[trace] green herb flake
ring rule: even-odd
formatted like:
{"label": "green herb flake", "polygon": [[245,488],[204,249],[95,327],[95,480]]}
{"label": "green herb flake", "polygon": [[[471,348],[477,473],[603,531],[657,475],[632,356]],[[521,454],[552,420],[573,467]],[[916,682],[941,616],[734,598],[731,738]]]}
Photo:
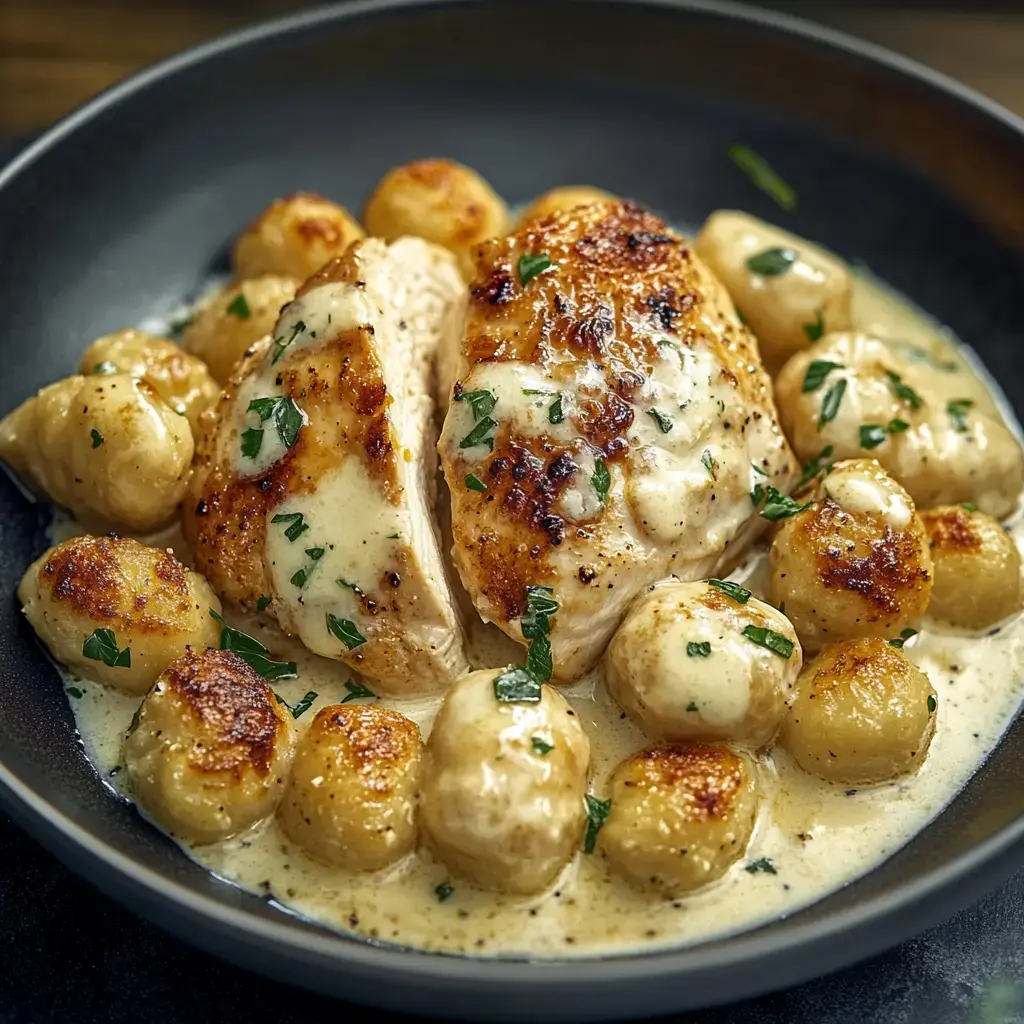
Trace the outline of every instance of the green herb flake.
{"label": "green herb flake", "polygon": [[767,277],[779,276],[788,271],[798,258],[797,251],[788,248],[771,248],[752,256],[746,260],[746,267],[754,273]]}
{"label": "green herb flake", "polygon": [[893,419],[888,424],[886,428],[890,435],[904,432],[909,429],[909,423],[901,419]]}
{"label": "green herb flake", "polygon": [[706,658],[710,656],[711,650],[711,646],[710,642],[687,642],[687,655],[690,657],[697,657]]}
{"label": "green herb flake", "polygon": [[774,486],[768,486],[766,490],[767,497],[764,508],[760,510],[760,516],[771,522],[777,521],[794,516],[807,509],[814,503],[812,499],[801,505],[790,497],[780,493]]}
{"label": "green herb flake", "polygon": [[603,503],[607,500],[611,485],[610,476],[607,466],[603,458],[595,460],[595,468],[591,478],[591,482],[598,496],[599,500]]}
{"label": "green herb flake", "polygon": [[977,507],[974,503],[966,502],[965,503],[961,503],[961,507],[969,513],[977,512]]}
{"label": "green herb flake", "polygon": [[523,388],[521,393],[527,396],[533,396],[552,397],[557,393],[552,390],[544,388],[531,389],[527,388]]}
{"label": "green herb flake", "polygon": [[685,710],[688,712],[699,712],[699,706],[695,701],[690,701],[687,705]]}
{"label": "green herb flake", "polygon": [[731,581],[711,578],[706,582],[712,587],[718,590],[727,596],[741,604],[746,604],[752,595],[752,592]]}
{"label": "green herb flake", "polygon": [[553,589],[548,587],[532,585],[526,587],[526,595],[527,607],[521,618],[521,628],[523,637],[530,640],[545,636],[550,632],[550,617],[557,613],[559,609],[559,602],[555,599]]}
{"label": "green herb flake", "polygon": [[338,578],[336,581],[337,585],[350,590],[360,598],[365,596],[364,591],[356,584],[342,578]]}
{"label": "green herb flake", "polygon": [[927,698],[927,706],[929,713],[934,713],[937,707],[937,703],[935,695],[929,694]]}
{"label": "green herb flake", "polygon": [[701,461],[713,481],[717,480],[718,463],[711,453],[710,449],[705,449],[702,454]]}
{"label": "green herb flake", "polygon": [[611,799],[602,800],[590,794],[585,794],[585,803],[588,821],[585,834],[583,848],[584,852],[590,854],[594,852],[597,838],[600,831],[606,821],[611,809],[612,803]]}
{"label": "green herb flake", "polygon": [[236,296],[226,308],[226,313],[242,320],[246,320],[250,318],[252,314],[251,309],[244,293],[240,290]]}
{"label": "green herb flake", "polygon": [[485,445],[493,452],[494,446],[494,439],[491,432],[497,428],[497,422],[489,417],[483,417],[474,427],[460,442],[459,448],[464,449],[470,448],[480,445]]}
{"label": "green herb flake", "polygon": [[966,433],[968,429],[967,420],[967,412],[972,408],[974,404],[973,400],[967,399],[956,399],[948,401],[946,410],[952,420],[956,432],[961,433]]}
{"label": "green herb flake", "polygon": [[820,388],[828,374],[837,369],[843,369],[844,365],[828,360],[815,360],[808,365],[802,385],[802,393],[812,393]]}
{"label": "green herb flake", "polygon": [[832,421],[838,412],[847,388],[847,382],[845,378],[840,380],[827,391],[824,397],[817,424],[817,430],[820,431],[825,424]]}
{"label": "green herb flake", "polygon": [[82,650],[83,656],[91,660],[99,661],[110,667],[131,668],[131,657],[130,646],[119,650],[114,632],[108,628],[97,628],[92,634],[85,639]]}
{"label": "green herb flake", "polygon": [[527,658],[527,669],[541,682],[547,682],[551,677],[553,670],[552,651],[549,639],[544,635],[531,641]]}
{"label": "green herb flake", "polygon": [[454,397],[456,401],[469,403],[475,420],[479,420],[488,416],[496,406],[496,399],[492,392],[483,389],[468,391],[463,391]]}
{"label": "green herb flake", "polygon": [[343,642],[348,649],[352,650],[366,643],[368,639],[360,633],[355,625],[351,620],[340,618],[332,613],[326,613],[326,624],[330,633],[339,640]]}
{"label": "green herb flake", "polygon": [[291,712],[293,719],[297,719],[308,711],[318,696],[318,692],[310,690],[294,705],[290,705],[277,694],[277,699],[288,708]]}
{"label": "green herb flake", "polygon": [[240,444],[242,456],[251,459],[255,459],[261,450],[264,434],[264,430],[260,428],[248,428],[241,435]]}
{"label": "green herb flake", "polygon": [[304,515],[301,513],[278,513],[273,516],[271,520],[271,524],[276,524],[286,522],[291,524],[285,529],[285,536],[290,542],[294,542],[304,532],[309,529],[309,525],[304,522]]}
{"label": "green herb flake", "polygon": [[179,338],[195,320],[194,314],[190,313],[184,316],[174,319],[169,322],[169,333],[172,338]]}
{"label": "green herb flake", "polygon": [[822,474],[830,472],[833,467],[828,460],[834,455],[834,448],[831,444],[821,450],[819,454],[804,464],[801,476],[793,489],[797,491]]}
{"label": "green herb flake", "polygon": [[210,608],[208,613],[221,625],[220,650],[234,652],[251,666],[259,675],[268,680],[291,678],[298,678],[298,673],[296,662],[278,662],[271,659],[269,650],[255,638],[241,631],[228,626],[222,616]]}
{"label": "green herb flake", "polygon": [[66,688],[66,692],[71,698],[80,699],[85,696],[85,690],[77,686],[69,686]]}
{"label": "green herb flake", "polygon": [[662,434],[668,434],[673,428],[674,423],[672,419],[662,411],[656,408],[651,408],[647,412],[657,424]]}
{"label": "green herb flake", "polygon": [[273,601],[272,596],[262,595],[257,598],[256,605],[257,611],[263,612]]}
{"label": "green herb flake", "polygon": [[783,635],[765,627],[760,627],[750,624],[744,628],[743,635],[755,643],[786,659],[790,658],[794,649],[794,643]]}
{"label": "green herb flake", "polygon": [[917,634],[918,631],[912,628],[906,628],[901,631],[900,637],[889,640],[888,645],[898,649],[902,649],[907,641]]}
{"label": "green herb flake", "polygon": [[470,473],[465,476],[464,482],[467,489],[476,492],[483,493],[488,490],[487,486],[476,474]]}
{"label": "green herb flake", "polygon": [[559,424],[563,422],[565,417],[563,407],[563,397],[560,393],[551,404],[548,409],[548,421],[552,424]]}
{"label": "green herb flake", "polygon": [[531,745],[533,752],[539,756],[545,756],[553,750],[554,746],[548,743],[541,737],[534,735],[531,739]]}
{"label": "green herb flake", "polygon": [[291,397],[254,398],[247,408],[247,412],[255,412],[262,424],[272,418],[281,442],[289,449],[297,443],[299,433],[305,422],[303,413]]}
{"label": "green herb flake", "polygon": [[891,388],[896,397],[908,402],[913,409],[918,409],[922,404],[922,399],[914,390],[904,383],[899,375],[891,371],[884,371]]}
{"label": "green herb flake", "polygon": [[784,210],[791,211],[797,207],[797,195],[794,189],[785,182],[757,152],[744,144],[734,144],[729,147],[728,154],[733,163],[749,178],[753,185],[772,199]]}
{"label": "green herb flake", "polygon": [[106,360],[96,364],[93,369],[93,373],[97,375],[107,375],[114,374],[119,372],[118,368],[113,362]]}
{"label": "green herb flake", "polygon": [[816,310],[816,318],[814,322],[802,324],[802,330],[811,343],[816,342],[821,338],[824,332],[824,323],[822,310],[820,308]]}
{"label": "green herb flake", "polygon": [[347,694],[341,701],[342,704],[358,699],[376,699],[376,694],[364,685],[349,680],[345,682]]}
{"label": "green herb flake", "polygon": [[525,286],[533,279],[542,273],[552,269],[557,269],[557,265],[553,263],[547,253],[525,254],[518,259],[518,273],[521,285]]}
{"label": "green herb flake", "polygon": [[434,890],[435,896],[439,902],[444,902],[450,898],[454,893],[455,889],[451,882],[446,881],[437,885]]}
{"label": "green herb flake", "polygon": [[511,666],[496,677],[493,682],[493,687],[496,700],[503,703],[535,703],[540,701],[542,696],[542,683],[533,674],[530,670],[523,666]]}
{"label": "green herb flake", "polygon": [[300,320],[294,325],[290,338],[286,339],[274,337],[274,348],[271,360],[272,365],[278,361],[284,353],[294,342],[297,337],[306,330],[306,326],[304,322]]}
{"label": "green herb flake", "polygon": [[887,439],[888,433],[884,426],[877,424],[862,424],[859,429],[860,445],[862,449],[870,450],[876,447],[882,443]]}
{"label": "green herb flake", "polygon": [[96,449],[104,443],[104,436],[95,428],[91,428],[91,434],[92,448]]}
{"label": "green herb flake", "polygon": [[752,874],[761,873],[776,875],[777,871],[773,863],[771,858],[765,857],[749,863],[745,866],[745,871]]}

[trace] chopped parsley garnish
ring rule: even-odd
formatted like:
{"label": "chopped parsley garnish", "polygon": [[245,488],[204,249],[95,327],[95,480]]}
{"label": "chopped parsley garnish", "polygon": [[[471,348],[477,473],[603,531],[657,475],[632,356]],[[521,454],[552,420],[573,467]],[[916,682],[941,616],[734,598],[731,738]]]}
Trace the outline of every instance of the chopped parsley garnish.
{"label": "chopped parsley garnish", "polygon": [[318,692],[310,690],[294,705],[288,704],[279,694],[275,694],[277,701],[290,709],[293,719],[297,719],[309,709],[318,696]]}
{"label": "chopped parsley garnish", "polygon": [[699,706],[695,701],[690,701],[687,705],[685,710],[688,712],[699,712]]}
{"label": "chopped parsley garnish", "polygon": [[973,513],[977,511],[977,507],[974,503],[967,502],[961,503],[961,507],[969,513]]}
{"label": "chopped parsley garnish", "polygon": [[702,454],[701,461],[713,481],[717,479],[718,462],[713,456],[710,449],[705,449]]}
{"label": "chopped parsley garnish", "polygon": [[906,628],[901,631],[900,637],[889,640],[888,645],[898,649],[902,649],[907,641],[917,634],[918,631],[912,628]]}
{"label": "chopped parsley garnish", "polygon": [[91,660],[100,661],[109,667],[131,667],[131,657],[130,646],[119,650],[114,632],[108,628],[97,628],[90,636],[85,639],[82,650],[83,656]]}
{"label": "chopped parsley garnish", "polygon": [[257,598],[256,605],[257,611],[263,611],[272,603],[272,596],[262,595]]}
{"label": "chopped parsley garnish", "polygon": [[496,700],[505,703],[535,703],[541,701],[542,691],[542,682],[536,678],[530,670],[522,666],[512,666],[497,676],[492,683]]}
{"label": "chopped parsley garnish", "polygon": [[732,599],[741,604],[746,604],[752,595],[752,592],[731,581],[712,578],[707,581],[709,586],[713,587]]}
{"label": "chopped parsley garnish", "polygon": [[733,163],[749,178],[752,184],[775,201],[784,210],[791,211],[797,207],[797,195],[794,189],[785,182],[756,151],[743,144],[734,144],[729,147],[728,154]]}
{"label": "chopped parsley garnish", "polygon": [[772,523],[798,514],[811,506],[813,499],[801,504],[790,497],[780,493],[774,486],[768,486],[766,490],[767,495],[765,504],[759,515]]}
{"label": "chopped parsley garnish", "polygon": [[245,661],[260,675],[268,680],[299,677],[296,662],[279,662],[271,659],[269,650],[256,639],[241,631],[228,626],[222,617],[211,608],[208,613],[221,625],[220,650],[233,652]]}
{"label": "chopped parsley garnish", "polygon": [[251,309],[244,293],[240,291],[226,309],[226,313],[234,316],[239,319],[246,320],[251,317]]}
{"label": "chopped parsley garnish", "polygon": [[531,741],[532,751],[540,756],[545,756],[553,750],[554,746],[548,743],[541,737],[537,736],[532,736]]}
{"label": "chopped parsley garnish", "polygon": [[454,397],[456,401],[469,403],[475,420],[479,420],[489,415],[493,410],[496,404],[496,399],[492,392],[482,389],[464,391]]}
{"label": "chopped parsley garnish", "polygon": [[808,483],[824,473],[831,472],[832,466],[828,461],[834,453],[834,448],[831,444],[821,450],[818,455],[807,462],[803,467],[802,474],[795,486],[794,490],[798,490]]}
{"label": "chopped parsley garnish", "polygon": [[674,423],[672,419],[667,414],[656,408],[651,408],[648,413],[654,420],[663,434],[667,434],[672,430]]}
{"label": "chopped parsley garnish", "polygon": [[528,396],[536,396],[553,397],[556,393],[550,389],[542,388],[532,389],[524,388],[521,393]]}
{"label": "chopped parsley garnish", "polygon": [[96,449],[104,443],[104,436],[95,428],[91,428],[91,434],[92,448]]}
{"label": "chopped parsley garnish", "polygon": [[370,698],[368,699],[376,699],[376,694],[364,685],[348,680],[345,684],[347,694],[341,701],[342,704],[347,703],[352,700]]}
{"label": "chopped parsley garnish", "polygon": [[612,804],[611,799],[602,800],[590,794],[585,794],[585,800],[588,822],[585,834],[583,848],[584,852],[589,854],[594,852],[597,837],[610,812]]}
{"label": "chopped parsley garnish", "polygon": [[778,276],[788,271],[796,260],[798,255],[796,251],[790,248],[771,248],[752,256],[745,261],[748,269],[757,274],[768,277]]}
{"label": "chopped parsley garnish", "polygon": [[816,310],[816,318],[814,322],[802,324],[802,329],[809,341],[815,342],[821,338],[824,332],[824,323],[822,311],[820,308]]}
{"label": "chopped parsley garnish", "polygon": [[906,421],[897,418],[890,421],[886,428],[889,434],[896,434],[904,432],[909,429],[909,425]]}
{"label": "chopped parsley garnish", "polygon": [[794,649],[794,643],[783,635],[765,627],[760,627],[750,624],[744,628],[743,635],[755,643],[786,659],[790,658]]}
{"label": "chopped parsley garnish", "polygon": [[316,563],[321,559],[324,553],[324,549],[320,547],[306,548],[305,553],[310,560],[310,564],[300,569],[294,573],[290,580],[293,585],[300,589],[305,587]]}
{"label": "chopped parsley garnish", "polygon": [[434,890],[436,897],[440,903],[449,899],[453,894],[455,890],[451,882],[446,881],[437,885]]}
{"label": "chopped parsley garnish", "polygon": [[527,668],[539,681],[544,682],[550,679],[553,670],[551,646],[548,637],[550,630],[550,619],[560,608],[551,588],[540,586],[528,586],[526,590],[527,600],[527,607],[520,619],[523,638],[531,641],[527,661]]}
{"label": "chopped parsley garnish", "polygon": [[764,873],[776,875],[777,871],[773,864],[771,858],[764,857],[749,863],[745,867],[745,871],[752,874],[757,873]]}
{"label": "chopped parsley garnish", "polygon": [[827,391],[824,397],[817,424],[818,432],[827,423],[833,420],[838,412],[847,387],[847,381],[845,378],[840,380]]}
{"label": "chopped parsley garnish", "polygon": [[356,584],[339,577],[335,582],[340,586],[349,589],[359,597],[365,596],[363,590]]}
{"label": "chopped parsley garnish", "polygon": [[66,689],[66,693],[70,696],[76,699],[81,699],[85,694],[85,690],[76,686],[68,686]]}
{"label": "chopped parsley garnish", "polygon": [[466,475],[464,480],[466,488],[470,490],[482,493],[487,491],[487,485],[475,474],[471,473]]}
{"label": "chopped parsley garnish", "polygon": [[957,399],[948,401],[946,410],[953,422],[955,430],[959,433],[964,433],[968,430],[966,417],[968,410],[974,406],[973,400],[967,399]]}
{"label": "chopped parsley garnish", "polygon": [[815,360],[809,364],[804,377],[802,388],[802,393],[810,393],[820,388],[828,374],[833,370],[845,368],[843,365],[829,360]]}
{"label": "chopped parsley garnish", "polygon": [[859,429],[860,443],[861,448],[868,450],[875,448],[883,442],[889,435],[901,433],[909,429],[909,424],[905,421],[898,419],[893,419],[887,425],[875,424],[862,424]]}
{"label": "chopped parsley garnish", "polygon": [[108,360],[99,362],[94,366],[93,373],[99,375],[109,375],[119,372],[118,367],[112,362]]}
{"label": "chopped parsley garnish", "polygon": [[304,322],[299,319],[294,326],[290,337],[286,340],[282,338],[274,337],[274,348],[271,360],[272,365],[276,363],[287,349],[292,345],[297,337],[306,330],[306,326]]}
{"label": "chopped parsley garnish", "polygon": [[564,420],[563,399],[560,393],[551,404],[548,409],[548,419],[550,424],[561,424]]}
{"label": "chopped parsley garnish", "polygon": [[491,433],[498,425],[496,421],[489,417],[483,417],[475,426],[460,442],[460,448],[465,449],[474,447],[478,445],[486,445],[492,452],[494,447],[494,439]]}
{"label": "chopped parsley garnish", "polygon": [[690,657],[697,657],[706,658],[710,656],[711,650],[710,642],[687,642],[687,655]]}
{"label": "chopped parsley garnish", "polygon": [[929,694],[927,698],[927,706],[929,713],[934,713],[937,707],[937,703],[935,695]]}
{"label": "chopped parsley garnish", "polygon": [[533,640],[530,644],[527,657],[527,668],[539,681],[544,682],[549,680],[553,671],[552,651],[550,641],[547,637],[543,636]]}
{"label": "chopped parsley garnish", "polygon": [[884,371],[889,382],[893,392],[897,397],[908,402],[913,409],[918,409],[922,404],[922,399],[914,390],[904,383],[899,375],[891,371]]}
{"label": "chopped parsley garnish", "polygon": [[301,513],[278,513],[273,516],[271,520],[272,525],[284,522],[290,523],[285,532],[285,536],[290,542],[294,542],[304,532],[309,529],[309,525],[304,522],[304,515]]}
{"label": "chopped parsley garnish", "polygon": [[193,322],[195,318],[194,314],[190,313],[186,315],[169,321],[169,333],[172,338],[177,338],[181,336]]}
{"label": "chopped parsley garnish", "polygon": [[[269,397],[253,399],[247,408],[247,412],[255,412],[258,416],[261,424],[272,418],[281,442],[289,449],[297,443],[299,434],[305,422],[304,415],[291,397]],[[247,438],[258,433],[258,440],[250,442],[250,448],[255,448],[252,457],[260,451],[263,431],[254,428],[246,431],[242,436],[242,446],[243,454],[249,454],[246,450]]]}
{"label": "chopped parsley garnish", "polygon": [[610,475],[605,462],[602,458],[595,460],[595,468],[591,477],[591,481],[598,496],[599,500],[603,503],[607,500],[611,484]]}
{"label": "chopped parsley garnish", "polygon": [[524,286],[540,274],[557,267],[546,252],[538,254],[523,254],[518,261],[518,272],[521,284]]}
{"label": "chopped parsley garnish", "polygon": [[260,428],[248,428],[241,434],[240,445],[242,456],[248,458],[255,459],[261,449],[264,435],[264,430]]}
{"label": "chopped parsley garnish", "polygon": [[329,632],[344,644],[350,651],[366,643],[366,637],[361,634],[351,620],[340,618],[332,613],[327,613],[326,622]]}

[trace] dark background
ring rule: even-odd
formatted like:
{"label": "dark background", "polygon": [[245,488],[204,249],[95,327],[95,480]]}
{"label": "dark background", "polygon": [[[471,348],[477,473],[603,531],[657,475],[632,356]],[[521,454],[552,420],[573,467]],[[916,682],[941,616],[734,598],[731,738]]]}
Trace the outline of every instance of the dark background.
{"label": "dark background", "polygon": [[[0,1021],[194,1021],[231,1019],[279,1024],[336,1020],[352,1010],[325,999],[302,994],[218,963],[163,935],[77,879],[0,815]],[[886,955],[828,979],[736,1007],[685,1017],[692,1024],[867,1024],[1016,1024],[1024,1019],[1024,872],[978,907]],[[0,0],[0,165],[26,139],[107,86],[167,54],[252,21],[310,5],[287,0]],[[897,2],[763,2],[887,45],[957,77],[1024,114],[1024,3]],[[378,1012],[381,1023],[400,1019]]]}

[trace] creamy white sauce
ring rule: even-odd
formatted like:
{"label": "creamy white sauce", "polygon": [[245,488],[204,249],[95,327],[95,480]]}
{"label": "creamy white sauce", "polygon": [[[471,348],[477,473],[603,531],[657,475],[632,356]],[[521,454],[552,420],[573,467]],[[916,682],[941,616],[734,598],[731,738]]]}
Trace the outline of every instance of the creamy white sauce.
{"label": "creamy white sauce", "polygon": [[[948,804],[999,739],[1020,704],[1024,674],[1024,621],[1019,617],[984,636],[949,635],[927,627],[904,647],[907,655],[927,673],[938,694],[937,729],[926,760],[916,774],[890,784],[857,790],[833,786],[802,772],[778,749],[759,758],[763,798],[757,830],[745,856],[718,882],[681,900],[664,901],[640,892],[613,874],[599,856],[579,854],[548,893],[526,898],[482,893],[452,877],[423,851],[379,875],[356,875],[318,865],[287,841],[273,818],[229,841],[186,851],[220,876],[339,931],[423,948],[481,955],[582,956],[680,946],[728,934],[798,910],[867,872],[917,833]],[[599,668],[563,691],[576,710],[593,748],[592,791],[602,795],[614,766],[649,741],[607,696]],[[89,756],[104,779],[117,787],[121,740],[139,700],[82,680],[69,679],[70,702]],[[336,662],[317,657],[268,626],[252,623],[246,626],[279,657],[297,660],[301,678],[275,684],[282,697],[293,703],[311,688],[320,695],[298,726],[307,727],[317,709],[346,697],[345,681],[359,678]],[[503,665],[521,659],[521,648],[494,628],[473,620],[468,654],[474,667]],[[767,561],[762,547],[753,551],[732,576],[760,594],[767,592]],[[427,698],[416,701],[384,701],[413,719],[427,736],[441,699]],[[747,865],[769,857],[777,873],[749,872]],[[858,282],[857,301],[870,306],[873,284]],[[449,899],[438,901],[434,888],[449,880],[455,888]],[[54,522],[54,542],[76,530],[73,524]],[[1024,529],[1019,519],[1010,528],[1019,548],[1024,548]],[[715,712],[730,718],[739,708],[721,707]],[[361,566],[352,560],[344,570],[357,575]]]}

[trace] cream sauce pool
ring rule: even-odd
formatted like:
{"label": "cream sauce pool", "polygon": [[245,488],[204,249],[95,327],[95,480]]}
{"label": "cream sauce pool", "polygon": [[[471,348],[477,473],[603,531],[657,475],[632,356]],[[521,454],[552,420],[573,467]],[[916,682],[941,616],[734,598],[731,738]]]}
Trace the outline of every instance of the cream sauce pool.
{"label": "cream sauce pool", "polygon": [[[185,851],[212,872],[299,914],[351,934],[433,950],[488,956],[566,957],[632,952],[691,944],[745,929],[798,910],[866,873],[908,841],[949,803],[997,742],[1019,707],[1024,685],[1024,621],[1019,617],[982,636],[955,635],[927,628],[906,644],[905,653],[927,673],[938,695],[937,729],[926,760],[917,774],[886,785],[856,790],[833,786],[800,771],[780,748],[759,756],[763,797],[757,830],[744,857],[718,882],[681,900],[667,901],[640,892],[612,873],[600,856],[579,853],[548,892],[530,898],[482,893],[452,876],[423,850],[381,874],[362,875],[319,865],[288,841],[273,818],[230,840]],[[649,741],[608,697],[598,668],[563,692],[576,710],[593,746],[593,791],[600,796],[615,765]],[[104,780],[118,788],[121,743],[139,700],[70,676],[66,687],[86,751]],[[961,371],[942,370],[965,384],[966,361],[979,368],[969,353],[962,357],[942,333],[870,278],[857,279],[854,306],[855,326],[885,334],[928,354],[922,358],[959,362]],[[252,632],[279,658],[298,661],[301,678],[274,684],[290,704],[312,689],[319,697],[297,723],[307,727],[319,708],[349,697],[345,682],[360,679],[340,664],[316,656],[272,627],[229,617],[233,624]],[[494,628],[475,621],[470,628],[468,654],[474,667],[500,666],[522,660],[522,649]],[[762,596],[768,590],[764,548],[755,548],[732,575]],[[426,737],[441,699],[433,698],[419,701],[383,701],[417,722]],[[78,531],[72,523],[54,520],[54,542]],[[1024,527],[1018,514],[1008,528],[1024,551]],[[179,538],[168,535],[150,542],[173,546],[188,561]],[[1007,421],[1020,433],[1008,408],[997,398]],[[440,900],[437,889],[450,882],[452,894]]]}

